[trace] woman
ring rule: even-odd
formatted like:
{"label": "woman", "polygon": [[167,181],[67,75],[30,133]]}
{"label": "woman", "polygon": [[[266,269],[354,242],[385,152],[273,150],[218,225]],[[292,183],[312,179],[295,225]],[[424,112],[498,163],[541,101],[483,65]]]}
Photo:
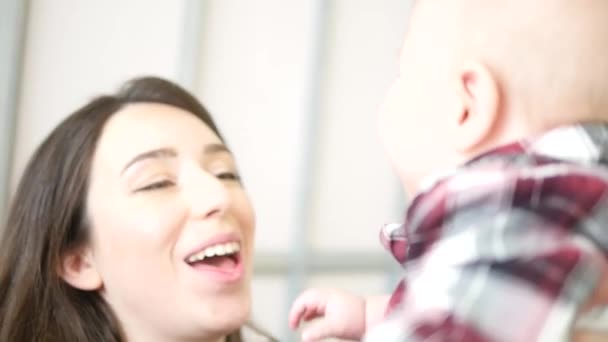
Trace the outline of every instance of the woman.
{"label": "woman", "polygon": [[129,82],[116,95],[99,97],[68,117],[42,143],[28,164],[14,198],[0,246],[0,341],[102,341],[141,342],[194,341],[198,342],[241,341],[241,331],[250,314],[250,284],[254,235],[254,213],[241,183],[233,157],[207,111],[194,97],[170,82],[155,78],[141,78]]}

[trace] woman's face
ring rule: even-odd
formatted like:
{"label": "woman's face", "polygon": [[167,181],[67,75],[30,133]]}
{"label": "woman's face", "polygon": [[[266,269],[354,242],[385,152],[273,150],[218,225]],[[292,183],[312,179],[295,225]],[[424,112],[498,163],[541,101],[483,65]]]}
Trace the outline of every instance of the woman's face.
{"label": "woman's face", "polygon": [[101,280],[100,291],[117,315],[130,341],[178,340],[215,338],[240,327],[248,318],[250,311],[250,281],[254,235],[254,214],[247,196],[240,182],[233,156],[208,126],[189,112],[162,104],[142,103],[129,105],[113,115],[106,125],[99,140],[93,160],[87,204],[87,211],[92,233],[90,249],[94,266]]}

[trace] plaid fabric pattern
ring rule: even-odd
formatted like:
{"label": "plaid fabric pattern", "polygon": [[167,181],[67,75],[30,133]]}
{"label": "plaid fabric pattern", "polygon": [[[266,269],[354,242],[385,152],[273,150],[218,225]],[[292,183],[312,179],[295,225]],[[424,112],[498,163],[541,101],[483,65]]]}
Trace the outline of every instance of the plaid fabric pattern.
{"label": "plaid fabric pattern", "polygon": [[404,278],[393,295],[387,310],[387,321],[368,333],[365,341],[464,341],[468,342],[531,341],[568,341],[579,311],[595,290],[605,274],[608,255],[608,125],[588,124],[556,129],[536,138],[500,147],[471,161],[462,167],[430,180],[408,208],[404,224],[391,224],[382,228],[381,241],[404,268]]}

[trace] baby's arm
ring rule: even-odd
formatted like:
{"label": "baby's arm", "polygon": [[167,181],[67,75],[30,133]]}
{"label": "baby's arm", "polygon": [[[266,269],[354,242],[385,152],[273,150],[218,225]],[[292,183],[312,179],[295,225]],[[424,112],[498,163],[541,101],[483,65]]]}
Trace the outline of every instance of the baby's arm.
{"label": "baby's arm", "polygon": [[376,324],[382,320],[390,296],[384,296],[364,298],[341,291],[333,290],[310,289],[298,297],[294,303],[290,313],[289,322],[291,329],[296,329],[303,322],[319,319],[303,330],[302,337],[304,341],[315,341],[329,337],[353,340],[360,340],[368,328]]}
{"label": "baby's arm", "polygon": [[390,297],[390,295],[384,295],[382,296],[367,297],[365,300],[365,323],[366,331],[381,322],[384,318]]}

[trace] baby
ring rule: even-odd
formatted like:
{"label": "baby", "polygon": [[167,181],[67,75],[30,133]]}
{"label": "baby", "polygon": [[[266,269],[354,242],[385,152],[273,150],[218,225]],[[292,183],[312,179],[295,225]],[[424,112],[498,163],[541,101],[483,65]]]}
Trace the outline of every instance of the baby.
{"label": "baby", "polygon": [[608,341],[608,322],[601,323],[601,315],[608,302],[608,0],[419,0],[414,3],[400,61],[400,75],[388,93],[380,115],[379,130],[386,150],[406,192],[414,195],[403,225],[387,225],[382,232],[384,244],[404,268],[404,277],[391,296],[362,298],[337,290],[309,289],[294,302],[289,323],[295,330],[302,321],[316,320],[301,333],[306,342],[331,337],[384,342],[409,341]]}

